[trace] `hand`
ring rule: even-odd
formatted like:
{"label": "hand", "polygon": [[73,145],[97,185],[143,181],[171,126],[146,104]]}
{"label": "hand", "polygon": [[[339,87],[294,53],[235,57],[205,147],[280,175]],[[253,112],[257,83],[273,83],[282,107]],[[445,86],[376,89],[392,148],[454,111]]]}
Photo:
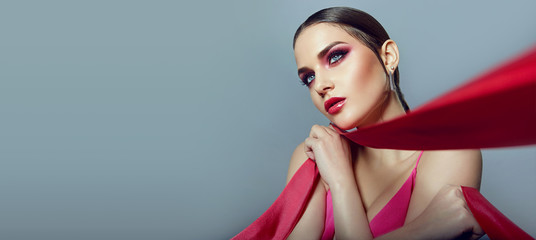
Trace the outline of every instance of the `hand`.
{"label": "hand", "polygon": [[412,222],[417,228],[425,231],[425,239],[479,239],[484,233],[474,218],[466,203],[460,186],[446,185],[437,193],[428,206],[419,217]]}
{"label": "hand", "polygon": [[320,174],[325,182],[330,186],[341,183],[350,178],[354,178],[352,166],[350,146],[347,139],[340,135],[330,126],[329,127],[314,125],[311,129],[309,137],[304,142],[306,155],[312,160],[316,161]]}

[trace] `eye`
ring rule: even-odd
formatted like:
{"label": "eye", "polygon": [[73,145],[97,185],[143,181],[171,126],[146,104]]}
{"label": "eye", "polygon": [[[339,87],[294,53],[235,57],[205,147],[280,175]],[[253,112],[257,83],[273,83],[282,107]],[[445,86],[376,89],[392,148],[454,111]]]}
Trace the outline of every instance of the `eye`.
{"label": "eye", "polygon": [[304,75],[302,79],[302,84],[308,86],[310,85],[315,78],[315,77],[314,73],[308,73]]}
{"label": "eye", "polygon": [[329,54],[328,58],[329,62],[330,65],[338,62],[346,55],[348,51],[338,50],[339,51],[335,51],[330,54]]}

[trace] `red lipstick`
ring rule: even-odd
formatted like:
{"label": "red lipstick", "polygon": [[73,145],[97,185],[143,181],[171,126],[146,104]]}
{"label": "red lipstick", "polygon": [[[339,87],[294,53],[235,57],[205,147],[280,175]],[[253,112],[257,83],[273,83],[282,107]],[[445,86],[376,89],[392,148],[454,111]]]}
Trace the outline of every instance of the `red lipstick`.
{"label": "red lipstick", "polygon": [[346,98],[340,97],[332,97],[325,101],[324,106],[325,106],[325,110],[330,114],[334,114],[340,111],[346,101]]}

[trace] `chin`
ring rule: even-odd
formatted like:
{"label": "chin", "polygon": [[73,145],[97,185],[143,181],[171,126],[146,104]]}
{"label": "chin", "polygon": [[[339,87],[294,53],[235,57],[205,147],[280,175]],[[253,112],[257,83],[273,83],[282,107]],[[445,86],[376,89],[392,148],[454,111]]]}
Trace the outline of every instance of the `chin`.
{"label": "chin", "polygon": [[342,130],[351,130],[361,126],[363,123],[363,114],[352,112],[342,112],[344,113],[339,115],[333,116],[330,117],[332,118],[328,118],[332,123]]}
{"label": "chin", "polygon": [[358,127],[358,124],[352,122],[342,121],[332,121],[332,123],[336,125],[336,126],[342,130],[350,130],[355,128]]}

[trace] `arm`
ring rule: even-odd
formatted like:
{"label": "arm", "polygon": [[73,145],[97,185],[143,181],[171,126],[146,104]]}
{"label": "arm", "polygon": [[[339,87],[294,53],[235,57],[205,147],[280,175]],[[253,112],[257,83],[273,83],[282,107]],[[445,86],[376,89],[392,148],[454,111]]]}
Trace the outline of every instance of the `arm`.
{"label": "arm", "polygon": [[[325,213],[325,201],[326,191],[323,182],[319,181],[310,199],[302,216],[287,239],[320,239],[323,232]],[[308,158],[304,151],[304,144],[300,143],[296,148],[290,160],[287,178],[287,184],[295,173]]]}
{"label": "arm", "polygon": [[[482,158],[479,150],[457,150],[455,151],[438,151],[428,152],[427,156],[419,164],[415,187],[411,198],[405,225],[397,230],[381,236],[375,239],[453,239],[462,236],[466,238],[479,239],[483,233],[467,207],[460,189],[460,185],[473,187],[479,189],[482,169]],[[358,193],[357,198],[351,198],[349,193],[351,189],[346,189],[341,193],[343,201],[335,203],[335,190],[332,185],[332,188],[337,239],[372,239],[357,187],[352,188]],[[348,216],[351,212],[356,215],[352,218],[340,218],[340,214]],[[342,219],[344,224],[337,224],[337,219]],[[340,206],[338,212],[336,203]],[[341,226],[344,232],[340,234]],[[365,219],[364,223],[358,222]]]}
{"label": "arm", "polygon": [[311,134],[305,141],[296,148],[290,163],[287,179],[287,183],[297,170],[308,157],[316,161],[322,179],[316,187],[315,191],[304,212],[288,239],[317,239],[321,237],[324,228],[325,210],[325,202],[326,190],[328,186],[331,190],[334,210],[336,239],[360,238],[358,239],[370,239],[371,235],[367,219],[361,200],[353,172],[350,154],[350,148],[346,140],[331,128],[315,125],[311,130]]}
{"label": "arm", "polygon": [[415,186],[410,203],[406,219],[406,223],[413,221],[418,216],[419,216],[430,203],[436,194],[446,185],[467,186],[479,189],[480,187],[482,171],[482,157],[479,150],[451,150],[449,151],[435,151],[430,153],[418,167],[418,174]]}
{"label": "arm", "polygon": [[335,229],[336,239],[371,239],[372,237],[364,208],[362,204],[360,195],[354,174],[350,146],[347,139],[340,135],[330,127],[314,125],[311,130],[310,135],[304,142],[305,152],[308,157],[316,161],[318,169],[323,180],[331,190],[333,205]]}
{"label": "arm", "polygon": [[479,189],[482,169],[482,158],[479,150],[457,150],[455,151],[438,151],[428,152],[428,156],[419,164],[418,173],[407,216],[405,225],[401,228],[390,233],[383,235],[378,239],[399,239],[411,237],[413,239],[428,239],[432,238],[449,239],[455,238],[465,233],[464,237],[479,238],[483,233],[467,207],[460,189],[460,185],[469,186]]}

